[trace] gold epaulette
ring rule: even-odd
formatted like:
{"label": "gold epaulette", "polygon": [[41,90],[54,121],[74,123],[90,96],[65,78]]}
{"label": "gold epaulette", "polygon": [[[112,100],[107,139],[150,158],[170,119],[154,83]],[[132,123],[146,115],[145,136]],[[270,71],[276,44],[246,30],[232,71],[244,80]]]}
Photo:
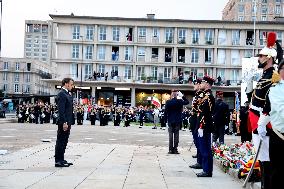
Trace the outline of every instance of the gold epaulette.
{"label": "gold epaulette", "polygon": [[281,79],[281,78],[278,72],[274,71],[273,70],[273,74],[271,80],[271,81],[274,85],[274,83],[278,83]]}

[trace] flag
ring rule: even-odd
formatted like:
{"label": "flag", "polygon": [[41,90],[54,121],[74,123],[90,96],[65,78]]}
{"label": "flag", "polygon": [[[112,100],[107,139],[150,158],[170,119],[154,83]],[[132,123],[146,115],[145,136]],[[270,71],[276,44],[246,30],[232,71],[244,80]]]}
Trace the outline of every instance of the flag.
{"label": "flag", "polygon": [[152,96],[151,99],[151,104],[152,104],[159,108],[161,107],[161,103],[159,101],[156,97]]}
{"label": "flag", "polygon": [[240,103],[239,96],[238,92],[235,91],[235,107],[236,115],[236,119],[237,133],[240,133],[239,124],[240,126],[240,121],[239,117],[240,111]]}

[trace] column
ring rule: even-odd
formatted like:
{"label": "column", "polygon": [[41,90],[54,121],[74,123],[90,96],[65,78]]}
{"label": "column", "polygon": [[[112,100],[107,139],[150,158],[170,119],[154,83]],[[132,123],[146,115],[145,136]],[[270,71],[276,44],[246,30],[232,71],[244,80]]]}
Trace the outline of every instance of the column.
{"label": "column", "polygon": [[135,87],[131,88],[131,106],[134,107],[136,106],[136,99],[135,92],[135,88],[133,88]]}
{"label": "column", "polygon": [[96,97],[96,87],[94,86],[92,86],[91,96],[94,98]]}

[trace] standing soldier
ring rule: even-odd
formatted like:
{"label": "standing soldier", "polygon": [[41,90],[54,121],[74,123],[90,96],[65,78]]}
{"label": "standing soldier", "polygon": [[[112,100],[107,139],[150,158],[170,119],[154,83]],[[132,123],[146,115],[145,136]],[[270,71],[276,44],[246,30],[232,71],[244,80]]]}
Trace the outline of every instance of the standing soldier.
{"label": "standing soldier", "polygon": [[90,117],[91,125],[95,125],[96,117],[96,111],[94,107],[91,107],[90,113]]}
{"label": "standing soldier", "polygon": [[151,129],[157,129],[157,126],[159,122],[159,109],[156,107],[155,106],[153,113],[152,112],[154,119],[154,127]]}
{"label": "standing soldier", "polygon": [[190,126],[193,137],[193,141],[197,149],[197,154],[192,156],[193,158],[197,158],[197,163],[193,165],[189,166],[191,167],[189,168],[200,169],[202,168],[202,159],[201,155],[200,150],[198,139],[198,134],[197,129],[198,131],[197,116],[199,112],[200,114],[199,106],[200,104],[198,100],[199,98],[203,97],[202,90],[200,90],[201,79],[197,79],[194,84],[194,87],[195,95],[192,101],[192,107],[190,121]]}
{"label": "standing soldier", "polygon": [[126,127],[130,126],[130,124],[131,116],[129,111],[127,111],[125,115],[125,119],[124,117],[125,121],[125,123],[124,127]]}
{"label": "standing soldier", "polygon": [[269,138],[272,128],[270,123],[264,124],[267,120],[268,116],[262,112],[264,108],[268,92],[272,84],[272,78],[274,71],[273,63],[276,63],[276,59],[281,60],[283,55],[281,46],[277,43],[278,55],[277,57],[277,51],[273,47],[276,42],[276,33],[270,31],[267,38],[267,46],[262,49],[258,55],[258,68],[263,69],[263,73],[261,78],[258,82],[254,91],[252,88],[252,79],[250,84],[249,82],[246,92],[249,98],[251,95],[251,104],[249,112],[250,126],[253,133],[252,138],[254,146],[258,147],[261,139],[262,143],[258,157],[259,162],[260,160],[261,176],[261,188],[265,189],[271,188],[269,187],[270,181],[271,172],[270,174],[271,167],[269,153]]}
{"label": "standing soldier", "polygon": [[164,113],[165,109],[165,107],[164,105],[160,111],[159,115],[161,126],[161,128],[159,129],[164,129],[166,126],[165,117]]}
{"label": "standing soldier", "polygon": [[145,112],[142,105],[141,107],[140,105],[139,114],[139,121],[140,125],[139,128],[142,128],[143,126],[143,121],[145,117]]}
{"label": "standing soldier", "polygon": [[184,130],[185,132],[185,130],[188,126],[189,120],[190,115],[188,110],[185,106],[183,113],[182,114],[182,123]]}
{"label": "standing soldier", "polygon": [[115,110],[114,117],[114,126],[120,126],[121,117],[120,112],[120,110],[116,108]]}
{"label": "standing soldier", "polygon": [[211,134],[213,130],[213,121],[212,116],[215,104],[215,100],[211,90],[211,88],[214,82],[214,79],[208,76],[205,76],[202,81],[200,88],[204,90],[204,98],[202,99],[202,103],[200,106],[200,113],[198,116],[198,133],[200,149],[201,154],[202,158],[202,166],[203,172],[197,174],[197,177],[212,177],[213,167],[213,157],[211,147]]}
{"label": "standing soldier", "polygon": [[213,137],[213,142],[217,142],[218,138],[220,144],[224,144],[225,126],[226,125],[228,125],[230,117],[229,108],[228,104],[223,101],[223,93],[222,91],[218,91],[216,94],[217,98],[213,115],[214,126]]}

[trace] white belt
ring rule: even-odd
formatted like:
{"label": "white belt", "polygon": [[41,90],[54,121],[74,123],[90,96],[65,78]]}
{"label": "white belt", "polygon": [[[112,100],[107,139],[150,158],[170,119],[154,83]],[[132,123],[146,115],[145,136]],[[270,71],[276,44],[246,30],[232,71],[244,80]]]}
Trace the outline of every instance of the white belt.
{"label": "white belt", "polygon": [[259,112],[260,113],[262,113],[263,109],[264,108],[253,106],[255,105],[251,105],[250,108],[251,109],[252,109]]}

